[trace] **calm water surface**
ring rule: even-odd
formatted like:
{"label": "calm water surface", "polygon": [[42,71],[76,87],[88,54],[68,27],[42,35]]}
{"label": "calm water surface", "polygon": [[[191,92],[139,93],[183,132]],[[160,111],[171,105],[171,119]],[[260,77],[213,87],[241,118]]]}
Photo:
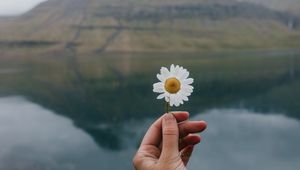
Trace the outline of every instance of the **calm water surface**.
{"label": "calm water surface", "polygon": [[[119,134],[124,147],[123,149],[116,151],[109,150],[98,145],[89,134],[80,129],[73,124],[72,120],[58,115],[52,111],[44,108],[21,97],[6,97],[0,99],[0,142],[2,148],[0,152],[0,165],[1,169],[55,169],[59,170],[88,169],[105,169],[109,170],[120,169],[132,169],[131,164],[131,159],[136,149],[136,144],[140,137],[152,120],[149,119],[137,122],[124,122],[119,130]],[[265,115],[263,114],[241,109],[213,109],[198,115],[193,116],[193,119],[203,119],[209,122],[209,128],[203,135],[203,142],[196,150],[190,164],[190,169],[232,169],[236,170],[241,169],[262,169],[279,170],[284,169],[295,170],[300,167],[300,151],[299,147],[300,137],[299,133],[300,129],[300,121],[277,113]]]}
{"label": "calm water surface", "polygon": [[163,113],[163,102],[154,100],[156,96],[152,91],[152,85],[156,80],[155,76],[161,66],[173,63],[183,65],[191,71],[191,75],[195,80],[195,90],[188,103],[177,109],[190,111],[192,119],[202,119],[207,121],[209,125],[207,131],[203,133],[203,141],[196,150],[190,164],[190,170],[205,169],[209,170],[230,169],[236,170],[247,169],[279,170],[284,169],[290,170],[299,169],[300,165],[300,151],[299,147],[300,139],[300,107],[297,103],[300,99],[300,57],[299,52],[289,51],[273,52],[214,53],[201,54],[197,53],[189,54],[154,53],[144,54],[107,54],[101,58],[92,55],[74,60],[68,57],[33,57],[23,60],[7,59],[0,62],[0,135],[0,169],[43,170],[99,170],[132,169],[131,160],[144,133],[153,120]]}

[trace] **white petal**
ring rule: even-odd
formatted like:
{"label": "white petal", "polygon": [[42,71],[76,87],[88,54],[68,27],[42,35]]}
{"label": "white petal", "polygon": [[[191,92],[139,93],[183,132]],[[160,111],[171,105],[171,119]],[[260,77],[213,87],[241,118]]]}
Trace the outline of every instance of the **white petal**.
{"label": "white petal", "polygon": [[166,102],[170,102],[170,95],[167,93],[165,93],[165,100]]}
{"label": "white petal", "polygon": [[174,104],[175,98],[174,100],[174,95],[172,93],[170,96],[170,101],[169,102],[170,106],[173,106]]}
{"label": "white petal", "polygon": [[195,88],[193,86],[189,85],[184,85],[185,87],[193,90]]}
{"label": "white petal", "polygon": [[188,98],[186,94],[185,96],[184,92],[183,94],[181,90],[178,95],[180,95],[181,99],[184,101],[188,101]]}
{"label": "white petal", "polygon": [[194,79],[193,78],[189,78],[184,80],[183,79],[182,84],[188,85],[193,83],[194,81]]}
{"label": "white petal", "polygon": [[155,88],[163,88],[164,86],[165,85],[161,82],[156,82],[158,83],[154,83],[153,86]]}
{"label": "white petal", "polygon": [[164,91],[164,87],[162,82],[158,82],[158,83],[153,84],[153,92],[159,93],[163,93]]}
{"label": "white petal", "polygon": [[179,104],[183,104],[183,101],[182,100],[179,100],[178,103],[177,102],[175,106],[177,107],[181,105]]}
{"label": "white petal", "polygon": [[162,66],[160,71],[162,76],[165,77],[169,77],[170,75],[170,73],[168,69],[164,67],[163,68]]}
{"label": "white petal", "polygon": [[178,102],[178,107],[180,104],[184,104],[184,102],[181,98]]}
{"label": "white petal", "polygon": [[178,107],[182,102],[182,100],[181,95],[177,94],[175,94],[173,98],[174,100],[174,102],[173,102],[176,107]]}
{"label": "white petal", "polygon": [[192,93],[193,91],[194,90],[190,87],[188,86],[184,86],[181,88],[183,92],[188,93]]}
{"label": "white petal", "polygon": [[188,100],[187,96],[181,95],[181,99],[180,103],[183,104],[185,102],[183,101],[188,101]]}
{"label": "white petal", "polygon": [[182,100],[178,99],[177,98],[175,105],[177,107],[181,104]]}
{"label": "white petal", "polygon": [[163,93],[165,91],[162,89],[160,89],[156,88],[158,89],[153,89],[153,92],[158,93]]}
{"label": "white petal", "polygon": [[175,68],[173,63],[170,67],[170,72],[171,74],[175,72],[174,71]]}
{"label": "white petal", "polygon": [[179,70],[180,67],[177,65],[176,64],[173,75],[176,77],[178,76]]}
{"label": "white petal", "polygon": [[174,95],[173,99],[173,103],[176,107],[178,104],[178,96],[176,95]]}
{"label": "white petal", "polygon": [[183,80],[184,80],[188,78],[189,74],[189,72],[185,69],[181,72],[183,72],[181,77],[178,77]]}
{"label": "white petal", "polygon": [[182,88],[193,90],[195,88],[193,86],[189,85],[181,85],[181,89]]}
{"label": "white petal", "polygon": [[178,106],[180,105],[180,97],[176,94],[171,94],[170,99],[170,105],[173,106],[173,105],[177,107]]}
{"label": "white petal", "polygon": [[161,94],[156,98],[159,99],[163,99],[165,96],[164,92],[163,94]]}
{"label": "white petal", "polygon": [[184,80],[182,78],[184,73],[185,73],[184,69],[181,67],[180,67],[178,72],[177,77],[179,80]]}
{"label": "white petal", "polygon": [[166,81],[165,80],[164,76],[160,74],[157,74],[157,78],[162,82]]}
{"label": "white petal", "polygon": [[194,87],[190,85],[187,85],[185,86],[193,91]]}

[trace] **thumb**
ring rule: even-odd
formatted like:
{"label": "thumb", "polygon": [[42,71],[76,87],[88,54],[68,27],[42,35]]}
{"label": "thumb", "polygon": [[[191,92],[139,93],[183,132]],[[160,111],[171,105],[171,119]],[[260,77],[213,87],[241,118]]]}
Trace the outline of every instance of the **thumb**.
{"label": "thumb", "polygon": [[168,113],[163,117],[162,126],[162,151],[161,158],[164,159],[166,158],[169,159],[175,156],[178,156],[179,154],[178,146],[179,134],[178,126],[177,122],[175,118],[172,114]]}

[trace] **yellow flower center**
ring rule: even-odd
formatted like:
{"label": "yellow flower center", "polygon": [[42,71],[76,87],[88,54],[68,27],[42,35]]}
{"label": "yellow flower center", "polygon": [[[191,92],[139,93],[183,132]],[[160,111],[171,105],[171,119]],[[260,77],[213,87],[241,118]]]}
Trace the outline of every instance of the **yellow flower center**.
{"label": "yellow flower center", "polygon": [[165,88],[169,93],[174,94],[178,92],[180,90],[181,84],[179,80],[173,77],[174,78],[168,78],[165,82]]}

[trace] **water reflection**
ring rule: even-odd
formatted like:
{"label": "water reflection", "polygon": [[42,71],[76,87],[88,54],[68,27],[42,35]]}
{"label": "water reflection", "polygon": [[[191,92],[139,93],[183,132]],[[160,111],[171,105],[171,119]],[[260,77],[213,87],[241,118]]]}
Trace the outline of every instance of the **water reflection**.
{"label": "water reflection", "polygon": [[[87,169],[91,170],[96,169],[110,170],[121,169],[126,170],[132,169],[131,164],[131,159],[136,149],[136,145],[152,120],[148,119],[143,121],[130,121],[116,127],[115,131],[119,131],[120,141],[123,149],[117,151],[102,148],[94,141],[94,137],[89,135],[84,131],[74,126],[71,120],[57,115],[53,112],[19,97],[0,98],[0,169],[44,170],[80,170]],[[300,150],[298,146],[300,142],[300,121],[278,114],[270,114],[266,115],[245,110],[239,109],[216,109],[207,111],[203,114],[196,115],[193,119],[204,119],[209,123],[209,127],[203,135],[203,142],[197,149],[191,161],[190,170],[207,169],[231,169],[235,170],[246,169],[258,169],[271,170],[282,169],[293,170],[300,167]],[[101,124],[98,128],[106,128],[113,125],[105,124]]]}
{"label": "water reflection", "polygon": [[[130,162],[127,163],[129,151],[112,152],[98,147],[92,138],[83,131],[75,127],[69,119],[57,115],[50,111],[19,97],[0,98],[0,169],[43,170],[80,170],[87,169],[91,170],[96,169],[115,169],[115,166],[130,168]],[[115,165],[107,164],[113,162],[120,159],[121,164],[112,163]]]}
{"label": "water reflection", "polygon": [[300,118],[300,108],[298,102],[300,98],[300,51],[286,50],[288,51],[234,52],[220,52],[202,53],[198,52],[188,53],[164,53],[160,52],[154,53],[106,53],[100,57],[95,55],[80,57],[77,64],[69,63],[68,53],[63,53],[59,58],[51,55],[40,58],[36,56],[30,56],[24,61],[12,58],[1,60],[0,79],[0,95],[21,95],[42,106],[52,110],[61,115],[68,117],[74,121],[77,126],[94,136],[107,136],[107,140],[100,137],[96,138],[97,142],[108,148],[122,148],[116,143],[106,141],[119,140],[109,135],[113,129],[106,129],[102,132],[90,125],[120,123],[134,119],[143,119],[160,115],[163,110],[163,102],[153,102],[157,96],[152,91],[152,85],[156,80],[156,75],[161,66],[167,66],[173,63],[185,66],[191,71],[191,75],[195,80],[194,85],[195,91],[188,102],[179,109],[188,110],[193,113],[215,108],[230,107],[234,108],[239,107],[251,109],[261,112],[285,112],[291,117]]}
{"label": "water reflection", "polygon": [[203,135],[203,140],[192,159],[191,169],[206,169],[213,170],[217,169],[250,170],[256,169],[273,170],[280,170],[284,169],[291,170],[297,170],[300,166],[300,151],[299,146],[300,140],[300,136],[299,132],[300,128],[300,122],[295,119],[289,118],[283,115],[273,114],[264,115],[263,113],[255,113],[250,111],[238,109],[216,109],[206,112],[206,115],[199,115],[194,118],[197,119],[203,119],[209,122],[209,127]]}

